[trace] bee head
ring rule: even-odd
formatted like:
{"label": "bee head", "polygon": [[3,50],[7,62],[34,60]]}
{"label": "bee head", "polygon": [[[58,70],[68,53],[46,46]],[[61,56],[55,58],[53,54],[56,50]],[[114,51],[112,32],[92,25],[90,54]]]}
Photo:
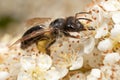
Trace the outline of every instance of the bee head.
{"label": "bee head", "polygon": [[84,30],[85,30],[84,25],[78,20],[74,17],[70,16],[72,17],[68,17],[66,20],[66,26],[64,28],[65,31],[72,32],[78,32]]}

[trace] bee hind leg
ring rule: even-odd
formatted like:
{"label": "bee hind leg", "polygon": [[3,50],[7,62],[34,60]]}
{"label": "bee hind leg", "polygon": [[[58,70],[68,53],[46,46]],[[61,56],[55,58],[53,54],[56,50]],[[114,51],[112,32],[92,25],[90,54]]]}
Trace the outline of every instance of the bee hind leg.
{"label": "bee hind leg", "polygon": [[49,56],[51,54],[50,47],[50,46],[56,42],[56,40],[54,40],[46,46],[46,52]]}

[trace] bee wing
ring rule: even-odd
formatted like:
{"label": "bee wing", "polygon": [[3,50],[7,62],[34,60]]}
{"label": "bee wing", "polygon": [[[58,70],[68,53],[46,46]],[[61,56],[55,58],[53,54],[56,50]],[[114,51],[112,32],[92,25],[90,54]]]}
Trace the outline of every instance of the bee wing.
{"label": "bee wing", "polygon": [[35,18],[30,19],[26,22],[26,26],[32,26],[40,24],[45,24],[43,23],[47,22],[53,18],[41,18],[37,17]]}
{"label": "bee wing", "polygon": [[8,47],[11,47],[16,44],[20,42],[22,42],[29,39],[33,38],[40,35],[44,35],[45,33],[50,32],[53,30],[51,29],[44,29],[46,30],[42,30],[34,31],[31,33],[19,39],[11,45]]}

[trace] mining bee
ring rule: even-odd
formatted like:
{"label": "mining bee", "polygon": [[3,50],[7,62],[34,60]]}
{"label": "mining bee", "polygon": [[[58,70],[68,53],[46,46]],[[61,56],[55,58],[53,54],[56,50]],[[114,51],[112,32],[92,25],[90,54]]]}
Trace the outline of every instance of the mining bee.
{"label": "mining bee", "polygon": [[[45,25],[42,24],[36,25],[29,29],[24,33],[21,39],[17,40],[14,44],[19,43],[17,42],[21,42],[21,48],[24,49],[28,48],[31,44],[36,43],[37,47],[40,52],[49,54],[50,56],[50,51],[49,49],[52,44],[56,41],[56,39],[64,35],[65,37],[78,38],[80,37],[78,36],[74,36],[69,33],[72,32],[77,32],[89,30],[93,30],[95,29],[91,27],[87,28],[79,21],[82,20],[92,21],[91,19],[85,18],[77,18],[77,15],[80,14],[90,14],[87,12],[81,12],[79,13],[78,13],[74,16],[70,16],[66,18],[58,18],[54,20],[49,24],[48,28],[45,28]],[[51,19],[49,17],[48,19],[46,18],[47,19],[41,18],[33,18],[35,19],[31,19],[29,22],[29,25],[32,21],[32,24],[37,21],[38,22],[40,21],[43,22]]]}

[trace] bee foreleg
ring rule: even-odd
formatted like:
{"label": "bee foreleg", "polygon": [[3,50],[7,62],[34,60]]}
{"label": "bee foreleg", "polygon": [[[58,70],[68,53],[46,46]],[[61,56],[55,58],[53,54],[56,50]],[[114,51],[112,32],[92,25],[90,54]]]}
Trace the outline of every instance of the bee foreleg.
{"label": "bee foreleg", "polygon": [[78,36],[71,35],[70,33],[66,32],[64,32],[64,35],[67,37],[76,38],[80,38],[80,36],[76,35]]}

